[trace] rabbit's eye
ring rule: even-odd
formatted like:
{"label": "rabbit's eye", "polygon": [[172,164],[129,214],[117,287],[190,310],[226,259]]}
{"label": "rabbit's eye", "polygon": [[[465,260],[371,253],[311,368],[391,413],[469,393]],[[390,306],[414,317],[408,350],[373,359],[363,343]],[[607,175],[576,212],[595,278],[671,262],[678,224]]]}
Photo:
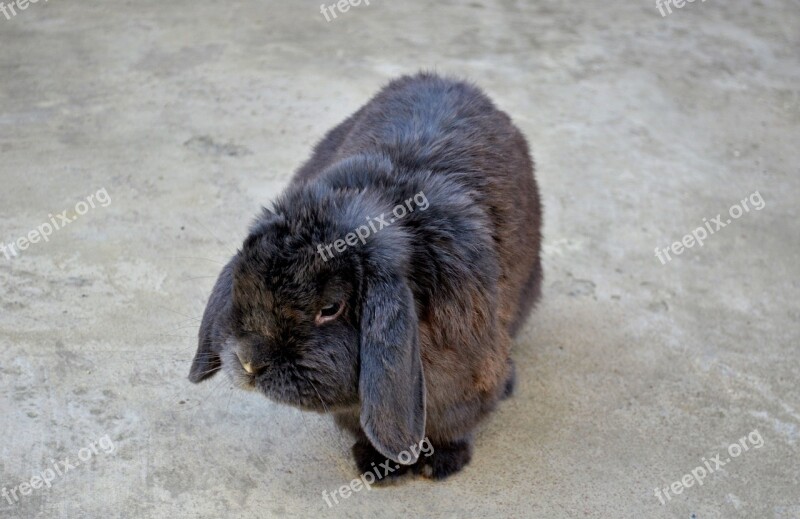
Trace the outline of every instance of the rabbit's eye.
{"label": "rabbit's eye", "polygon": [[338,302],[327,305],[320,310],[317,315],[315,320],[318,325],[327,322],[331,321],[338,317],[341,313],[344,307],[343,301]]}

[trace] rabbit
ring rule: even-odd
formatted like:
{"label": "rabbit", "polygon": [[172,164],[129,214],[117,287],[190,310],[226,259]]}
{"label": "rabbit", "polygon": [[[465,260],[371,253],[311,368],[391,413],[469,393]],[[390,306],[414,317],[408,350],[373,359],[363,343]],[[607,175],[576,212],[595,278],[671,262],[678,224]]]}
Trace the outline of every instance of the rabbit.
{"label": "rabbit", "polygon": [[[332,414],[336,425],[354,435],[353,456],[363,474],[382,462],[395,461],[389,480],[409,472],[438,481],[461,470],[472,458],[473,432],[477,424],[514,390],[515,375],[510,347],[540,294],[543,273],[540,258],[542,208],[526,138],[479,88],[468,82],[423,72],[393,80],[353,115],[327,133],[278,198],[255,219],[242,246],[222,270],[211,293],[199,331],[199,343],[188,378],[196,384],[223,369],[238,387],[259,391],[273,401],[311,411]],[[433,448],[431,456],[410,448],[427,440]],[[359,239],[349,239],[359,229]]]}

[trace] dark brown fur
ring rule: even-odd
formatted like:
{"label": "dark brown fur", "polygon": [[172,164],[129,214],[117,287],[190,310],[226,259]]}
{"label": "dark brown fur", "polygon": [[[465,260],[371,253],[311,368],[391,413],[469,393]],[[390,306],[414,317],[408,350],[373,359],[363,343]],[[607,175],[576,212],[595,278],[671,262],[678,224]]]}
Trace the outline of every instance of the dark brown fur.
{"label": "dark brown fur", "polygon": [[[540,259],[541,208],[527,143],[512,121],[473,85],[426,74],[394,80],[363,108],[325,135],[309,161],[299,169],[283,196],[257,221],[243,247],[224,270],[207,307],[191,379],[198,382],[222,367],[244,386],[257,386],[272,399],[310,409],[333,412],[337,423],[355,434],[354,456],[362,471],[386,457],[398,462],[397,452],[428,436],[436,451],[430,458],[414,459],[410,469],[435,478],[445,477],[470,461],[472,429],[514,386],[510,345],[538,297],[542,278]],[[314,248],[334,241],[420,192],[425,194],[430,206],[411,213],[327,261],[322,261]],[[346,300],[346,310],[336,322],[315,327],[314,316],[326,303]],[[242,371],[243,357],[259,368],[254,376]]]}

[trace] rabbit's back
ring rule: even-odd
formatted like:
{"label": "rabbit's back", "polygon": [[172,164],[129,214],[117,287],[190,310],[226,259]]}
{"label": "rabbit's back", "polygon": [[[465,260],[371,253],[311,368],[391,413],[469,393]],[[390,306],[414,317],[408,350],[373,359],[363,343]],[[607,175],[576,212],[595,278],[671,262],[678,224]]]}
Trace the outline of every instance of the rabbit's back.
{"label": "rabbit's back", "polygon": [[[518,332],[539,294],[542,277],[540,258],[541,207],[526,140],[507,115],[495,107],[491,100],[473,84],[426,73],[393,80],[361,109],[328,133],[316,147],[313,156],[296,174],[294,182],[310,180],[338,161],[360,155],[385,156],[392,165],[392,174],[396,176],[398,201],[420,186],[424,192],[426,182],[449,182],[455,192],[468,192],[475,206],[485,215],[496,253],[499,268],[497,301],[500,324],[513,336]],[[374,181],[386,183],[383,177]],[[408,184],[404,194],[402,184]]]}

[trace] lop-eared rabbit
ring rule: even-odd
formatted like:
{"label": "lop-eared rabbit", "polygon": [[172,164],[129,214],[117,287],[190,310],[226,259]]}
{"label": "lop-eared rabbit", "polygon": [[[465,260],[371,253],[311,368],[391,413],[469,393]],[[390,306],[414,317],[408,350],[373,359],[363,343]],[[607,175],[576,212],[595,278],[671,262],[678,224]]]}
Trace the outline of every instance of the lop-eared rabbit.
{"label": "lop-eared rabbit", "polygon": [[[459,471],[471,458],[473,429],[514,387],[514,366],[510,357],[511,345],[539,295],[542,276],[540,261],[541,207],[526,140],[507,115],[473,84],[424,73],[393,80],[362,108],[328,133],[271,207],[258,216],[242,246],[218,276],[203,317],[190,380],[197,383],[223,369],[240,388],[257,390],[277,402],[332,415],[338,425],[354,434],[353,454],[359,470],[366,472],[385,462],[393,477],[411,471],[437,480]],[[422,442],[428,442],[432,452],[420,457]]]}

